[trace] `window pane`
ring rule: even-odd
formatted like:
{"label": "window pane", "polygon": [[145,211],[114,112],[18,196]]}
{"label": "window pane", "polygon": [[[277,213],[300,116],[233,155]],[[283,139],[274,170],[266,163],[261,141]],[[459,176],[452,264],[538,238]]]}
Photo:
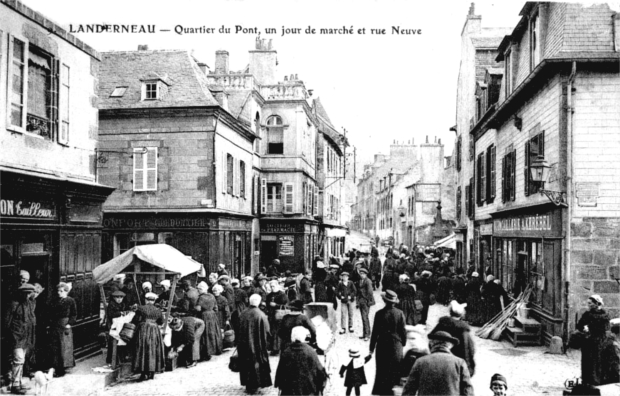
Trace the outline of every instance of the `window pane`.
{"label": "window pane", "polygon": [[20,126],[23,127],[22,122],[22,107],[14,105],[12,105],[11,110],[11,124],[16,126]]}

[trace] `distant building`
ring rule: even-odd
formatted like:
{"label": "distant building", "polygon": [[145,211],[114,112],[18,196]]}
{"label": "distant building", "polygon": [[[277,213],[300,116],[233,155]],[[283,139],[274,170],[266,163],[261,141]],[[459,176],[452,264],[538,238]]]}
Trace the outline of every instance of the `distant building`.
{"label": "distant building", "polygon": [[[39,298],[39,307],[44,313],[46,302],[56,295],[56,286],[60,281],[73,283],[71,293],[78,305],[77,321],[73,326],[73,339],[76,356],[84,356],[99,348],[97,337],[100,322],[99,289],[92,279],[92,270],[101,263],[102,225],[102,203],[114,189],[96,181],[96,147],[98,135],[97,86],[99,79],[100,54],[44,16],[18,1],[2,1],[0,6],[0,179],[2,184],[0,194],[1,249],[0,272],[3,317],[16,289],[20,270],[29,271],[31,283],[39,283],[45,290]],[[40,326],[45,334],[45,318],[40,317]],[[40,363],[46,356],[36,356]]]}

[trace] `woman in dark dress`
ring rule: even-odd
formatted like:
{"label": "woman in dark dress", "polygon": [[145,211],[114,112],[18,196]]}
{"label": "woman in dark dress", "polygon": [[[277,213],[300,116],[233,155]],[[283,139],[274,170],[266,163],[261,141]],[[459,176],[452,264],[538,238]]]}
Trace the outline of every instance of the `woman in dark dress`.
{"label": "woman in dark dress", "polygon": [[216,299],[213,295],[209,293],[209,286],[204,282],[200,282],[197,286],[199,294],[195,310],[205,324],[205,329],[201,337],[201,347],[200,354],[202,360],[210,360],[213,355],[221,355],[223,347],[223,340],[218,317],[218,308]]}
{"label": "woman in dark dress", "polygon": [[405,319],[402,311],[393,306],[399,301],[396,293],[391,290],[387,290],[383,297],[386,306],[376,312],[373,324],[369,350],[372,355],[376,348],[376,374],[375,381],[372,392],[373,395],[392,395],[392,387],[400,383],[401,362],[403,355],[403,346],[406,342]]}
{"label": "woman in dark dress", "polygon": [[161,310],[154,305],[157,298],[156,293],[148,293],[145,297],[146,304],[139,307],[132,321],[136,328],[133,340],[134,353],[133,370],[141,373],[140,380],[153,379],[155,374],[163,371],[165,367],[164,352],[164,346],[159,326],[163,324],[163,316]]}
{"label": "woman in dark dress", "polygon": [[217,306],[218,320],[219,326],[221,330],[225,330],[226,325],[229,324],[230,317],[230,313],[228,301],[222,294],[223,290],[222,286],[216,283],[211,290],[215,298]]}
{"label": "woman in dark dress", "polygon": [[58,297],[53,300],[50,305],[50,326],[51,346],[53,361],[56,376],[63,376],[67,370],[75,366],[75,362],[73,352],[73,338],[71,326],[76,322],[77,313],[75,300],[67,295],[70,289],[68,284],[62,282],[57,285]]}
{"label": "woman in dark dress", "polygon": [[602,357],[608,342],[608,338],[607,333],[610,329],[610,318],[608,313],[602,308],[603,304],[602,298],[598,295],[591,295],[587,302],[588,311],[583,314],[576,327],[580,331],[587,335],[581,349],[582,353],[581,358],[581,377],[584,384],[595,386],[603,384],[603,373],[608,363],[603,361]]}
{"label": "woman in dark dress", "polygon": [[409,283],[410,279],[408,275],[404,274],[399,276],[400,284],[395,291],[400,302],[395,307],[402,310],[405,317],[405,321],[406,325],[416,325],[416,307],[415,303],[416,291],[415,286]]}
{"label": "woman in dark dress", "polygon": [[314,344],[316,341],[316,330],[314,325],[310,319],[303,313],[304,302],[300,300],[294,300],[287,306],[291,311],[290,313],[285,315],[282,320],[277,334],[280,339],[280,352],[282,353],[288,347],[291,342],[291,337],[292,329],[298,326],[301,326],[307,328],[310,334],[310,344]]}
{"label": "woman in dark dress", "polygon": [[318,261],[316,270],[315,270],[313,275],[313,279],[315,283],[314,289],[315,297],[315,302],[331,302],[328,295],[326,282],[327,274],[324,263],[322,261]]}
{"label": "woman in dark dress", "polygon": [[276,355],[280,353],[280,340],[278,333],[282,318],[276,318],[276,311],[285,309],[288,302],[288,297],[281,289],[277,280],[272,280],[270,284],[272,292],[268,294],[266,302],[271,336],[271,354]]}
{"label": "woman in dark dress", "polygon": [[467,309],[465,319],[470,325],[479,326],[483,324],[485,316],[484,311],[484,303],[481,298],[481,288],[482,284],[480,280],[478,272],[473,271],[471,277],[465,286]]}

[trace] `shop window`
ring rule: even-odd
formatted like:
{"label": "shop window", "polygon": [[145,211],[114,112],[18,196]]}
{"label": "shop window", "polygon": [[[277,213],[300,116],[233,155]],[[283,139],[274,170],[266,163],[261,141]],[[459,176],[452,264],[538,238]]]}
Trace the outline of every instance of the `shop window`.
{"label": "shop window", "polygon": [[134,148],[133,162],[134,166],[133,173],[133,191],[157,191],[157,165],[158,147],[149,147],[147,148]]}
{"label": "shop window", "polygon": [[536,194],[541,186],[541,182],[532,181],[532,177],[530,167],[532,163],[536,160],[538,156],[544,156],[544,131],[529,139],[525,144],[524,157],[524,192],[526,197],[532,194]]}
{"label": "shop window", "polygon": [[269,213],[281,213],[283,209],[282,192],[282,184],[268,183],[266,186],[266,211]]}
{"label": "shop window", "polygon": [[506,155],[503,157],[502,166],[502,202],[515,201],[515,186],[516,182],[515,179],[516,157],[516,149],[511,151],[507,151]]}
{"label": "shop window", "polygon": [[267,154],[283,154],[283,147],[284,139],[283,132],[284,130],[283,125],[282,118],[278,116],[271,116],[267,121],[268,147]]}
{"label": "shop window", "polygon": [[8,104],[8,114],[7,127],[18,132],[29,132],[49,140],[54,139],[57,128],[58,114],[58,96],[59,62],[55,58],[32,45],[27,40],[9,36],[9,76],[10,92]]}

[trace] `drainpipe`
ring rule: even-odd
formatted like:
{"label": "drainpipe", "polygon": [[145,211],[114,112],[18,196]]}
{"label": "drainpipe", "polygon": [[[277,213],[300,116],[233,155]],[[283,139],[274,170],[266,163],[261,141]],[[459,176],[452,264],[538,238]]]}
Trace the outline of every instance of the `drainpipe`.
{"label": "drainpipe", "polygon": [[574,85],[576,74],[576,62],[573,61],[570,75],[568,80],[567,99],[567,104],[566,108],[567,114],[567,171],[566,180],[567,202],[568,206],[566,209],[566,253],[565,258],[566,262],[565,267],[565,310],[563,332],[562,336],[565,352],[568,341],[568,333],[570,301],[570,283],[571,261],[572,239],[571,223],[573,210],[573,181],[572,177],[573,171],[573,116],[574,112],[573,93]]}

